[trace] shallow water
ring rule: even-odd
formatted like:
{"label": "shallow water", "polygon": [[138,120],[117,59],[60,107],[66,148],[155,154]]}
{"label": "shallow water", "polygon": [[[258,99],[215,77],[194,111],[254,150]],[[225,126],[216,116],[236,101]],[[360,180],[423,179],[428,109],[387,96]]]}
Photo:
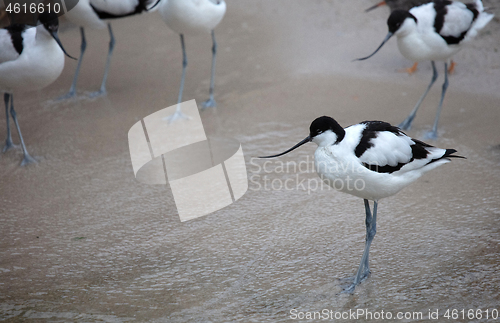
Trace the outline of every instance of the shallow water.
{"label": "shallow water", "polygon": [[[166,29],[157,14],[115,22],[117,46],[110,77],[108,98],[39,104],[64,93],[72,78],[74,64],[69,62],[61,78],[43,93],[17,97],[16,105],[29,151],[41,161],[35,167],[19,168],[21,151],[11,151],[0,157],[0,320],[44,322],[309,322],[293,318],[326,310],[342,314],[365,309],[376,317],[359,316],[357,321],[372,321],[383,311],[395,315],[399,312],[412,314],[402,322],[430,321],[429,312],[438,310],[440,322],[447,310],[500,310],[500,170],[499,96],[491,81],[499,79],[500,60],[487,36],[498,40],[498,24],[492,25],[489,33],[458,57],[457,75],[452,75],[440,126],[440,139],[432,144],[455,149],[468,158],[438,168],[395,196],[379,202],[378,230],[370,253],[371,276],[358,287],[353,295],[341,294],[341,279],[355,274],[364,246],[364,207],[361,199],[320,187],[312,168],[313,143],[267,164],[252,157],[281,152],[306,137],[310,121],[320,115],[332,115],[344,126],[372,118],[397,123],[405,117],[427,84],[430,71],[425,65],[412,78],[393,71],[409,64],[398,55],[395,45],[362,66],[349,60],[373,49],[365,44],[385,35],[384,13],[375,13],[368,19],[362,12],[371,1],[349,5],[331,1],[287,2],[289,12],[280,7],[286,2],[277,0],[268,5],[266,1],[228,3],[228,15],[217,30],[220,50],[216,92],[219,108],[201,112],[207,134],[235,138],[242,142],[250,182],[247,194],[231,206],[204,217],[180,223],[169,187],[144,185],[134,180],[127,142],[127,130],[141,118],[176,102],[181,56],[177,36]],[[205,100],[209,82],[210,62],[210,37],[199,36],[187,40],[189,60],[185,99]],[[99,85],[99,64],[104,62],[107,34],[90,31],[87,63],[96,62],[94,72],[84,63],[80,88],[89,92]],[[409,134],[419,139],[430,128],[439,96],[439,86],[430,93]],[[76,53],[79,47],[78,29],[70,29],[60,35],[69,52]],[[486,322],[484,311],[483,318],[451,320]],[[318,39],[318,35],[332,35],[332,41]],[[365,34],[366,27],[381,33]],[[289,170],[278,167],[288,162]],[[340,321],[354,321],[352,316]]]}

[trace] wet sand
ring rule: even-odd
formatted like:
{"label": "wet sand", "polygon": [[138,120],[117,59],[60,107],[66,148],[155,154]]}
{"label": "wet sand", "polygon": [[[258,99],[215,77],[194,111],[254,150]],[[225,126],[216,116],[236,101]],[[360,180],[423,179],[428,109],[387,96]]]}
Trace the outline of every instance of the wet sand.
{"label": "wet sand", "polygon": [[[412,65],[398,53],[394,39],[378,54],[366,62],[350,62],[373,51],[386,34],[387,10],[362,13],[373,1],[345,2],[320,0],[308,1],[230,1],[225,19],[216,30],[219,43],[216,89],[218,108],[200,112],[208,136],[234,137],[243,143],[250,182],[248,193],[233,205],[199,219],[180,223],[169,187],[143,185],[134,179],[127,143],[127,131],[138,120],[176,102],[181,70],[181,54],[178,36],[167,29],[157,13],[113,22],[117,43],[109,77],[108,96],[92,100],[80,99],[56,104],[53,99],[69,89],[76,63],[68,60],[60,78],[43,92],[16,94],[15,102],[27,148],[40,162],[35,166],[20,168],[21,150],[10,151],[0,156],[0,320],[14,322],[292,322],[291,309],[301,312],[329,310],[341,312],[363,308],[373,312],[423,312],[423,320],[411,319],[402,321],[427,321],[428,310],[438,310],[441,321],[446,310],[500,309],[500,169],[500,54],[500,29],[497,19],[470,46],[456,55],[456,73],[451,76],[440,124],[440,138],[430,144],[455,149],[468,158],[439,167],[397,195],[379,202],[378,231],[371,248],[371,276],[350,295],[341,294],[340,279],[355,274],[364,247],[364,207],[361,199],[327,189],[299,186],[300,181],[318,183],[311,167],[306,173],[266,171],[251,157],[283,151],[304,138],[314,117],[328,114],[345,126],[364,120],[383,120],[396,124],[405,118],[431,79],[430,63],[423,63],[412,77],[395,71]],[[212,42],[208,34],[186,38],[189,62],[184,99],[206,100],[208,92]],[[107,31],[87,31],[88,45],[79,83],[80,95],[99,89],[108,41]],[[409,135],[420,139],[432,124],[440,94],[442,75],[422,106]],[[66,27],[60,36],[69,53],[78,55],[80,42],[78,28]],[[316,145],[310,144],[280,159],[284,162],[310,162]],[[273,180],[291,179],[298,189],[275,189],[263,186]],[[5,123],[0,119],[0,135],[5,134]]]}

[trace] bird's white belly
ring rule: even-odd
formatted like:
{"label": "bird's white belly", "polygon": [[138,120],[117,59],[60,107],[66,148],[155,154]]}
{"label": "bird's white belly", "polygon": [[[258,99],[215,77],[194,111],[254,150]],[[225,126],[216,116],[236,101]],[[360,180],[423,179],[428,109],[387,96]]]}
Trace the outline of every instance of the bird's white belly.
{"label": "bird's white belly", "polygon": [[444,61],[449,59],[462,48],[460,45],[448,45],[438,34],[419,34],[413,33],[409,35],[398,37],[397,42],[399,51],[406,58],[413,61],[422,61],[426,60],[439,61]]}
{"label": "bird's white belly", "polygon": [[22,89],[23,91],[36,90],[46,87],[55,81],[61,73],[64,67],[64,55],[62,51],[54,41],[48,44],[30,49],[27,48],[17,60],[7,62],[0,64],[0,89],[4,91],[11,92]]}
{"label": "bird's white belly", "polygon": [[200,0],[196,1],[192,0],[169,0],[161,6],[159,10],[162,17],[169,28],[180,34],[193,34],[206,32],[207,33],[213,30],[221,21],[226,11],[226,6],[224,2],[217,5],[208,0]]}
{"label": "bird's white belly", "polygon": [[377,200],[394,195],[406,186],[415,180],[414,175],[404,174],[406,175],[396,176],[386,173],[380,173],[371,171],[358,162],[357,158],[333,158],[326,153],[322,149],[318,149],[315,154],[315,165],[317,173],[324,182],[336,190],[369,200]]}
{"label": "bird's white belly", "polygon": [[98,29],[104,29],[106,26],[106,22],[102,21],[92,9],[88,0],[80,0],[73,9],[72,9],[65,14],[65,17],[73,23],[79,26],[87,28]]}

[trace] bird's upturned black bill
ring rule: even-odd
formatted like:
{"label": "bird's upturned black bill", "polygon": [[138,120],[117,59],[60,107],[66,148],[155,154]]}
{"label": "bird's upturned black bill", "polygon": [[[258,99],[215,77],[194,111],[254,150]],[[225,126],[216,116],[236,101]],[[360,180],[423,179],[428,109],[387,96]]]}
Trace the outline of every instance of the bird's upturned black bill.
{"label": "bird's upturned black bill", "polygon": [[385,38],[379,47],[370,55],[366,57],[362,58],[355,59],[355,61],[359,61],[368,59],[369,58],[376,54],[382,47],[393,35],[392,31],[391,33],[390,31],[386,36]]}
{"label": "bird's upturned black bill", "polygon": [[373,10],[381,6],[386,5],[386,2],[384,1],[382,1],[369,8],[364,11],[367,12],[368,12]]}
{"label": "bird's upturned black bill", "polygon": [[64,48],[60,40],[56,31],[52,31],[51,34],[54,39],[57,43],[65,55],[72,59],[77,60],[77,59],[69,55]]}
{"label": "bird's upturned black bill", "polygon": [[272,158],[281,156],[288,153],[297,148],[311,141],[313,139],[309,136],[291,148],[284,152],[276,155],[259,157],[260,158]]}
{"label": "bird's upturned black bill", "polygon": [[161,0],[158,0],[153,6],[147,9],[147,11],[149,11],[153,9],[159,4]]}

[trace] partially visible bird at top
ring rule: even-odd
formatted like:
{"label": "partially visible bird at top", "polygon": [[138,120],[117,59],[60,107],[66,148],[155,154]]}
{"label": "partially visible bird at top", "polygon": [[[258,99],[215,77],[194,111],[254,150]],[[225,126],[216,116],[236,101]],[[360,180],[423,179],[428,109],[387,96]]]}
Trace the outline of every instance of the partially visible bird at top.
{"label": "partially visible bird at top", "polygon": [[35,28],[26,25],[14,24],[0,30],[0,92],[3,92],[6,110],[7,137],[3,152],[15,147],[12,141],[9,118],[9,110],[19,135],[24,156],[21,165],[36,163],[35,159],[29,155],[22,136],[13,102],[13,93],[19,91],[29,91],[41,89],[53,83],[60,75],[64,66],[64,55],[74,59],[66,53],[58,37],[58,19],[56,14],[45,12],[38,16],[39,25]]}
{"label": "partially visible bird at top", "polygon": [[154,5],[159,0],[79,0],[75,7],[67,12],[65,16],[69,21],[80,27],[81,41],[81,51],[72,83],[69,92],[59,98],[61,100],[75,97],[76,93],[77,83],[84,54],[86,47],[85,28],[98,29],[103,29],[107,27],[110,37],[109,48],[103,77],[99,91],[90,93],[90,97],[95,97],[107,94],[106,85],[112,55],[115,44],[115,40],[112,29],[111,24],[108,20],[122,18],[140,14],[149,10],[148,8]]}
{"label": "partially visible bird at top", "polygon": [[390,8],[391,12],[395,10],[405,10],[407,11],[414,7],[431,2],[428,0],[384,0],[386,1],[382,1],[367,9],[364,11],[368,12],[379,7],[386,5]]}
{"label": "partially visible bird at top", "polygon": [[[379,7],[386,5],[389,7],[391,12],[395,10],[404,10],[408,11],[414,7],[429,3],[429,0],[386,0],[380,2],[369,8],[364,11],[368,12]],[[399,71],[406,72],[411,75],[416,72],[418,66],[418,62],[415,62],[411,68],[405,68]],[[451,75],[453,73],[455,68],[456,64],[452,59],[448,71]]]}
{"label": "partially visible bird at top", "polygon": [[404,57],[417,62],[426,60],[430,60],[433,68],[433,75],[430,83],[410,114],[398,127],[405,129],[410,129],[417,111],[425,97],[437,78],[438,75],[434,61],[444,61],[445,71],[445,79],[443,84],[441,96],[432,130],[426,134],[426,138],[437,139],[437,129],[443,102],[448,85],[448,63],[451,57],[459,51],[463,46],[474,38],[493,18],[493,14],[485,12],[481,0],[466,4],[457,1],[437,0],[430,3],[413,8],[408,11],[396,10],[392,12],[387,21],[389,31],[382,43],[371,55],[356,60],[365,60],[375,55],[392,36],[396,35],[399,50]]}
{"label": "partially visible bird at top", "polygon": [[214,96],[216,56],[217,54],[217,44],[214,29],[220,23],[226,12],[226,3],[222,0],[161,0],[159,4],[159,11],[167,26],[180,35],[181,46],[183,55],[182,67],[182,75],[177,104],[178,103],[176,112],[168,118],[169,122],[184,118],[188,118],[180,109],[184,87],[186,68],[188,63],[184,39],[184,35],[190,35],[200,33],[211,33],[212,41],[212,63],[209,93],[209,98],[202,103],[202,109],[210,107],[216,107],[216,102]]}

